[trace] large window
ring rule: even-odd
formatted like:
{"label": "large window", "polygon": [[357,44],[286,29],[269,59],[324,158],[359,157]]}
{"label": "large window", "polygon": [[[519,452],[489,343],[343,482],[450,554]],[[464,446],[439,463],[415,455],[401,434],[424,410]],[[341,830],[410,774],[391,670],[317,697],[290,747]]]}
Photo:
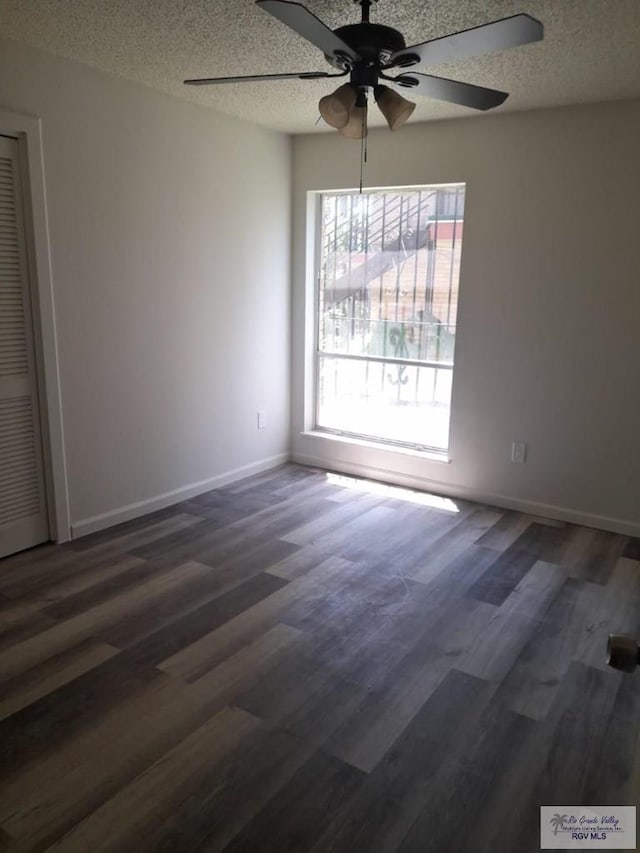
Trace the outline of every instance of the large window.
{"label": "large window", "polygon": [[460,263],[463,232],[465,185],[456,184],[415,189],[322,194],[320,201],[319,264],[317,296],[316,389],[316,429],[407,446],[444,451],[448,448]]}

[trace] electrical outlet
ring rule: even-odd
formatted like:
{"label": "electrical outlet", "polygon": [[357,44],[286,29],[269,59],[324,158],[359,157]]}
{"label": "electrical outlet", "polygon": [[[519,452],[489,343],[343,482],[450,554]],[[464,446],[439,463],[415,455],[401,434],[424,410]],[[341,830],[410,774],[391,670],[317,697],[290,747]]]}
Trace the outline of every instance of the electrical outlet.
{"label": "electrical outlet", "polygon": [[257,425],[258,429],[264,429],[266,426],[266,412],[263,410],[259,410],[257,413]]}
{"label": "electrical outlet", "polygon": [[527,446],[526,442],[520,441],[515,441],[512,443],[511,456],[511,461],[515,463],[526,463],[526,458]]}

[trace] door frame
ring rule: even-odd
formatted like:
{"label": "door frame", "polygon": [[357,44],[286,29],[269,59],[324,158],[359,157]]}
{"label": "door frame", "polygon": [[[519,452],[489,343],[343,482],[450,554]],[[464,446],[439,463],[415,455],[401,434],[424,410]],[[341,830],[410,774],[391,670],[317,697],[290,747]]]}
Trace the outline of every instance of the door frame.
{"label": "door frame", "polygon": [[59,544],[71,539],[68,486],[64,440],[60,377],[53,293],[53,284],[46,196],[41,120],[37,117],[9,111],[0,106],[0,134],[17,139],[24,199],[28,276],[32,307],[32,317],[45,480],[50,538]]}

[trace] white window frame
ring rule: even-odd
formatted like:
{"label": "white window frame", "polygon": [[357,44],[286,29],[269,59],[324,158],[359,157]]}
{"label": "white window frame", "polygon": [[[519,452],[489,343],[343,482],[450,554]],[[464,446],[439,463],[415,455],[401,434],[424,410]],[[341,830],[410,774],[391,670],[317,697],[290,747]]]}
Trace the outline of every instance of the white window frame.
{"label": "white window frame", "polygon": [[[305,348],[303,402],[303,433],[310,436],[394,452],[420,456],[443,462],[450,462],[451,430],[453,411],[455,372],[455,348],[453,361],[450,367],[438,362],[426,362],[408,359],[361,356],[341,353],[336,355],[342,358],[439,369],[450,369],[452,373],[451,414],[449,425],[448,447],[444,449],[343,431],[318,425],[318,391],[320,358],[327,353],[321,354],[318,348],[319,332],[319,294],[321,274],[322,197],[326,195],[348,195],[359,191],[354,188],[339,188],[307,191],[307,215],[305,263],[305,318],[304,341]],[[362,191],[365,193],[381,193],[418,191],[427,187],[432,188],[458,186],[468,188],[466,180],[458,180],[424,185],[371,187]]]}

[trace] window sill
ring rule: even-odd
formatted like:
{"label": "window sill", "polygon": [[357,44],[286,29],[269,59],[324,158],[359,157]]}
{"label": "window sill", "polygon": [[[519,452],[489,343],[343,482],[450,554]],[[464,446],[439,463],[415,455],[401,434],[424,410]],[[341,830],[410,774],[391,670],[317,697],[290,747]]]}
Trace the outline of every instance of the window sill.
{"label": "window sill", "polygon": [[303,437],[316,438],[364,448],[380,450],[421,459],[448,464],[452,461],[449,456],[445,451],[440,452],[435,450],[420,450],[412,448],[396,446],[390,444],[327,432],[319,430],[308,430],[300,432]]}

